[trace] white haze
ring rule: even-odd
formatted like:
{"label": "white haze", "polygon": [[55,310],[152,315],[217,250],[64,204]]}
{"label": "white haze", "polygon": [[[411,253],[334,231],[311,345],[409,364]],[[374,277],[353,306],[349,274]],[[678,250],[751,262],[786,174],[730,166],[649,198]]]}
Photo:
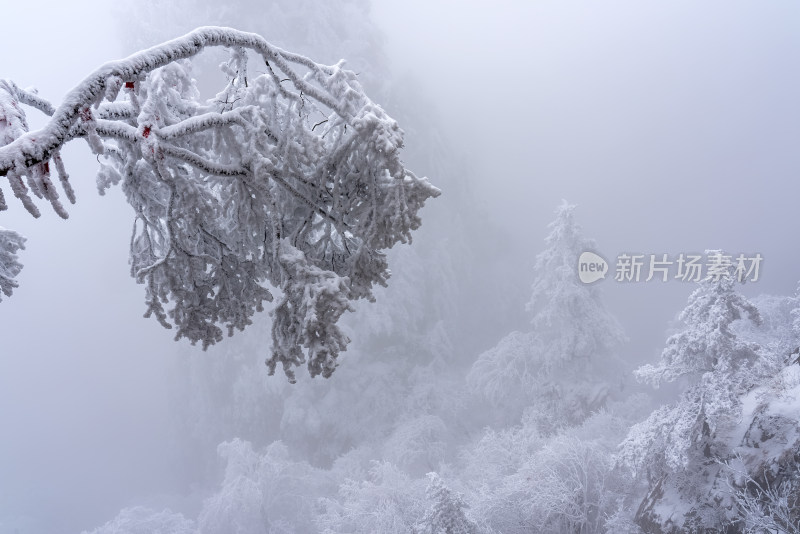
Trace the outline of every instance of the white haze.
{"label": "white haze", "polygon": [[[800,252],[785,241],[799,226],[792,214],[799,191],[800,156],[792,149],[800,133],[799,74],[790,66],[800,49],[796,28],[800,10],[795,3],[703,2],[681,1],[658,5],[632,1],[595,2],[434,2],[377,2],[376,16],[388,30],[388,47],[399,71],[412,74],[441,116],[440,127],[474,167],[474,189],[497,224],[517,243],[521,259],[538,252],[554,207],[563,197],[580,206],[579,218],[602,252],[614,259],[618,253],[678,253],[720,248],[733,252],[763,253],[764,279],[745,293],[791,294],[796,288]],[[657,347],[660,332],[692,290],[680,284],[613,286],[606,295],[638,348]]]}
{"label": "white haze", "polygon": [[[562,197],[577,205],[576,218],[610,260],[621,252],[678,254],[715,248],[763,255],[762,280],[743,289],[745,295],[794,293],[800,253],[792,238],[800,225],[795,214],[800,174],[800,78],[795,64],[800,51],[800,5],[792,2],[684,1],[660,3],[633,1],[441,2],[375,0],[372,15],[384,33],[394,92],[413,91],[424,114],[432,114],[453,156],[467,171],[464,176],[487,223],[480,243],[499,241],[505,265],[521,294],[514,325],[487,329],[478,345],[462,362],[472,361],[498,337],[523,324],[533,259],[542,249],[547,225]],[[99,199],[94,183],[95,160],[86,147],[77,142],[63,154],[79,198],[66,222],[45,211],[41,220],[33,220],[10,199],[0,223],[28,237],[20,288],[0,305],[0,533],[80,532],[100,526],[124,507],[139,504],[193,508],[201,497],[192,494],[196,478],[175,446],[172,375],[188,352],[154,321],[143,319],[142,291],[128,275],[127,252],[131,213],[117,190]],[[120,30],[119,13],[100,1],[4,3],[0,10],[4,24],[0,76],[37,89],[54,103],[96,66],[130,52]],[[609,309],[619,318],[631,342],[625,349],[630,364],[650,361],[662,350],[666,330],[693,288],[679,282],[623,285],[607,280],[602,286]],[[423,210],[423,227],[436,221],[437,200]],[[420,150],[427,141],[408,134],[407,147]],[[203,359],[223,355],[221,350],[190,355]],[[438,180],[432,169],[414,168],[416,173]],[[472,302],[479,315],[484,302]],[[487,307],[486,322],[496,321]]]}

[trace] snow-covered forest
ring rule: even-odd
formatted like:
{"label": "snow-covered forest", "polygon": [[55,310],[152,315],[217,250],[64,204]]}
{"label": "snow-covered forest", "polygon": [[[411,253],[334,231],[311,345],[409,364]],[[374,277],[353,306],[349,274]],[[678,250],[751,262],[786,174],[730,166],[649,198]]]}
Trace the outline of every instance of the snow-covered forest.
{"label": "snow-covered forest", "polygon": [[[793,246],[800,178],[800,78],[792,67],[800,51],[800,7],[791,2],[681,1],[394,2],[381,0],[142,0],[114,6],[95,0],[1,4],[5,43],[0,56],[0,204],[0,371],[0,534],[503,533],[800,533],[800,250]],[[207,30],[158,51],[150,48],[208,25],[239,30]],[[228,45],[193,53],[197,42]]]}

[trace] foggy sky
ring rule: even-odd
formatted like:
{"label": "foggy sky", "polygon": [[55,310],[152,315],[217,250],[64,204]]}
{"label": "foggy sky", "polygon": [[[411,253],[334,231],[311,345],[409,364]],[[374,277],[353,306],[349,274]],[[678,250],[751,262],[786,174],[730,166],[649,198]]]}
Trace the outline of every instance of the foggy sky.
{"label": "foggy sky", "polygon": [[[512,236],[521,258],[531,258],[539,251],[555,206],[564,198],[578,205],[576,218],[610,261],[621,252],[674,255],[720,248],[734,254],[760,252],[764,258],[760,282],[742,288],[746,295],[795,293],[800,255],[791,238],[799,229],[794,206],[799,191],[800,155],[795,148],[800,138],[800,78],[793,66],[800,51],[800,6],[793,2],[683,1],[660,4],[633,1],[575,2],[411,2],[377,2],[376,17],[389,31],[387,45],[397,70],[412,73],[441,116],[441,126],[457,149],[470,156],[475,177],[474,189],[501,230]],[[646,359],[659,349],[665,324],[683,307],[693,286],[681,282],[625,284],[605,281],[603,286],[609,306],[623,321],[630,337]]]}
{"label": "foggy sky", "polygon": [[[665,3],[630,1],[469,2],[409,0],[377,2],[373,14],[386,33],[386,46],[396,75],[416,80],[407,87],[435,109],[449,144],[470,169],[467,178],[498,232],[508,236],[520,271],[530,270],[556,206],[563,197],[578,205],[577,218],[607,258],[625,252],[677,254],[721,247],[732,253],[762,253],[762,280],[743,289],[745,293],[793,294],[798,279],[795,208],[800,174],[800,80],[795,63],[800,49],[800,5],[793,2],[684,1]],[[31,524],[61,525],[64,532],[93,528],[153,492],[176,490],[170,467],[167,369],[177,350],[170,332],[143,318],[142,289],[128,276],[127,251],[131,212],[118,190],[98,199],[94,183],[95,161],[85,145],[76,141],[63,155],[79,198],[66,223],[47,210],[35,221],[7,194],[10,211],[0,214],[0,224],[28,236],[20,288],[0,305],[0,534],[4,517],[32,516]],[[95,67],[122,54],[111,13],[100,0],[60,3],[37,0],[2,4],[5,46],[0,51],[1,77],[36,86],[53,103]],[[643,362],[661,349],[668,322],[683,306],[692,286],[681,282],[625,284],[602,281],[609,308],[620,318]]]}

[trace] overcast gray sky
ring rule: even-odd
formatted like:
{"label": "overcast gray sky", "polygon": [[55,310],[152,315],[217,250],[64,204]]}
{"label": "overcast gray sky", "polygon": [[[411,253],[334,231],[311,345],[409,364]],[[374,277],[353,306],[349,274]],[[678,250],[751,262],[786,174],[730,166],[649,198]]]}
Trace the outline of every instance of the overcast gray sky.
{"label": "overcast gray sky", "polygon": [[[378,1],[373,14],[386,33],[386,44],[395,72],[417,78],[409,87],[435,109],[451,147],[470,169],[469,179],[499,231],[511,236],[520,269],[530,269],[556,205],[564,198],[579,205],[578,219],[608,258],[622,252],[677,254],[715,248],[764,255],[762,280],[744,291],[791,294],[798,279],[797,204],[800,172],[800,78],[798,72],[800,4],[786,0],[769,2],[717,1],[484,2],[403,0]],[[64,153],[79,199],[66,223],[47,211],[36,222],[9,197],[10,211],[0,214],[0,223],[29,237],[20,289],[0,306],[0,516],[42,516],[68,530],[96,526],[141,495],[171,485],[166,437],[166,368],[175,351],[170,333],[143,318],[142,290],[128,276],[126,254],[131,214],[118,191],[98,199],[94,184],[95,161],[86,147],[78,143]],[[54,102],[95,67],[122,53],[106,1],[3,2],[4,45],[0,51],[1,76],[35,87]],[[692,287],[682,283],[622,285],[604,281],[606,296],[639,350],[657,352],[669,319],[681,309]]]}
{"label": "overcast gray sky", "polygon": [[[575,215],[609,260],[622,252],[679,254],[721,248],[734,253],[762,253],[762,280],[743,289],[750,296],[761,292],[787,294],[795,292],[800,254],[792,239],[799,228],[795,205],[799,193],[800,79],[795,65],[800,54],[800,5],[793,2],[704,1],[644,2],[635,0],[591,2],[555,1],[520,2],[413,1],[376,3],[375,15],[388,32],[387,45],[396,70],[412,73],[441,116],[441,125],[455,146],[473,166],[474,186],[496,223],[519,244],[520,257],[538,252],[554,207],[564,198],[580,206]],[[602,282],[609,301],[641,349],[660,337],[665,322],[682,308],[693,287],[682,283],[626,285]]]}

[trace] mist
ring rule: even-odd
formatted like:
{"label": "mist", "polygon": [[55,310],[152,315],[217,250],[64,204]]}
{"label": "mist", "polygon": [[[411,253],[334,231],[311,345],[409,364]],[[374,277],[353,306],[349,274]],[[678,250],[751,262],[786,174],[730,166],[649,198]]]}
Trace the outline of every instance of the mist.
{"label": "mist", "polygon": [[[430,3],[377,3],[375,16],[387,29],[387,47],[398,71],[415,78],[421,94],[439,114],[438,125],[456,149],[469,155],[473,191],[502,234],[509,237],[521,267],[538,251],[554,207],[564,198],[580,206],[580,220],[601,251],[613,258],[620,253],[667,254],[714,249],[763,253],[764,277],[744,293],[792,294],[796,285],[797,252],[784,245],[784,237],[796,227],[790,215],[797,188],[798,157],[788,148],[798,134],[797,76],[787,65],[798,44],[793,32],[798,13],[789,2],[758,7],[744,2],[674,3],[664,7],[634,2],[604,2],[590,6],[570,2]],[[639,350],[659,347],[664,326],[693,289],[682,284],[608,284],[604,289],[614,312],[624,321]]]}
{"label": "mist", "polygon": [[[2,6],[6,47],[0,52],[2,75],[58,104],[69,89],[102,64],[209,24],[257,32],[276,45],[330,65],[344,57],[370,95],[405,131],[404,164],[442,189],[442,197],[427,201],[413,244],[397,246],[389,255],[392,277],[373,303],[359,303],[343,324],[352,342],[333,377],[310,379],[303,368],[292,386],[280,372],[267,377],[270,319],[266,311],[249,328],[205,352],[180,340],[144,314],[143,289],[129,276],[128,251],[133,212],[117,187],[100,197],[94,182],[98,160],[80,140],[68,145],[63,155],[79,199],[65,222],[48,210],[34,220],[10,196],[0,224],[27,237],[18,288],[0,306],[0,534],[64,532],[110,534],[173,525],[171,532],[241,532],[407,532],[428,520],[430,471],[471,504],[466,518],[481,532],[522,532],[494,518],[491,506],[514,506],[516,492],[501,493],[566,440],[588,444],[612,466],[629,431],[662,405],[680,406],[684,382],[656,390],[635,380],[633,369],[657,362],[669,335],[683,328],[677,317],[699,284],[674,281],[615,281],[613,264],[620,254],[701,254],[711,249],[763,258],[759,280],[735,288],[759,307],[766,325],[731,329],[764,349],[764,378],[736,394],[748,396],[785,371],[778,361],[799,342],[791,326],[800,252],[788,242],[798,226],[794,205],[799,194],[800,78],[792,63],[800,51],[800,6],[792,2],[682,1],[661,4],[637,2],[464,2],[306,1],[236,2],[228,8],[204,0],[144,1],[116,8],[95,0],[62,4],[33,0]],[[563,199],[574,205],[574,220],[612,269],[585,297],[620,325],[622,342],[596,342],[591,367],[612,393],[571,420],[554,408],[545,424],[542,386],[522,385],[517,399],[494,403],[474,366],[500,353],[512,333],[537,334],[530,287],[548,273],[535,267]],[[647,479],[614,473],[604,494],[620,498],[617,514],[647,532],[682,532],[648,524],[636,510],[653,488]],[[502,436],[525,453],[495,473],[481,470],[490,436]],[[380,490],[398,496],[390,507],[396,530],[352,519],[375,506]],[[219,89],[216,51],[194,67],[206,99]],[[586,379],[566,364],[546,385],[574,382]],[[537,343],[546,343],[569,326],[548,326]],[[580,532],[615,532],[598,519]],[[230,489],[251,480],[257,497]],[[43,125],[46,117],[30,110],[31,131]]]}

